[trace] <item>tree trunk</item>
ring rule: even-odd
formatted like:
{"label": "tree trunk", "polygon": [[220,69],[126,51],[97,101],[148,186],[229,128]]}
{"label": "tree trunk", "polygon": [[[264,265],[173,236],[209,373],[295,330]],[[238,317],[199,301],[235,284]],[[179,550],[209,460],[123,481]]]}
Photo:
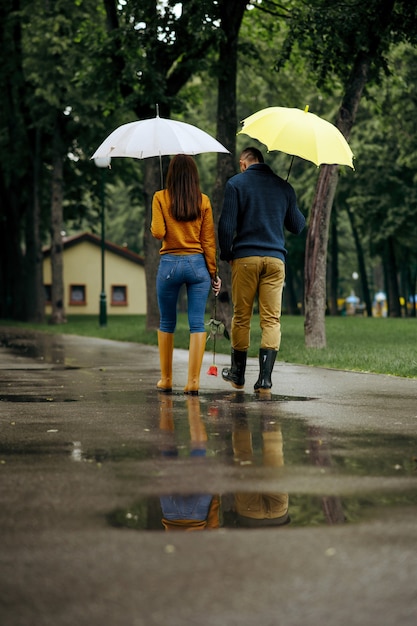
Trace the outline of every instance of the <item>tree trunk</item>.
{"label": "tree trunk", "polygon": [[338,315],[338,294],[339,282],[338,259],[338,240],[337,217],[337,213],[334,207],[331,217],[331,253],[330,257],[331,261],[330,266],[330,313],[333,317]]}
{"label": "tree trunk", "polygon": [[357,254],[363,299],[365,303],[367,315],[368,317],[372,317],[372,303],[366,271],[365,259],[363,250],[358,231],[355,222],[354,215],[348,205],[346,208],[351,226]]}
{"label": "tree trunk", "polygon": [[[182,17],[179,21],[178,37],[175,45],[169,44],[165,46],[156,38],[156,33],[148,36],[149,44],[146,48],[147,64],[151,71],[142,81],[149,80],[149,88],[145,98],[139,94],[135,104],[132,85],[124,82],[123,77],[129,74],[124,70],[130,63],[128,53],[126,59],[121,52],[125,39],[124,26],[119,39],[119,24],[116,0],[104,0],[108,29],[112,34],[113,46],[111,52],[111,57],[115,73],[121,80],[119,87],[123,98],[130,98],[129,103],[139,118],[145,118],[155,114],[150,109],[150,101],[155,106],[159,99],[161,117],[169,117],[171,107],[175,101],[178,107],[178,93],[200,66],[200,61],[206,59],[212,47],[217,40],[217,33],[214,27],[211,37],[200,37],[197,27],[187,30],[190,18],[198,15],[203,7],[196,1],[183,3]],[[151,207],[153,193],[160,188],[159,167],[149,163],[148,158],[145,167],[145,178],[144,187],[146,220],[144,238],[145,269],[147,286],[147,326],[149,330],[159,328],[159,314],[156,295],[156,273],[159,262],[159,243],[150,235]],[[218,7],[222,17],[226,15],[231,25],[237,25],[235,46],[237,46],[237,31],[247,3],[243,0],[221,0]],[[225,75],[232,71],[232,76],[236,79],[236,70],[235,51],[229,57],[226,53],[222,58],[222,64],[219,68],[219,75],[226,85]],[[157,3],[141,3],[147,6],[144,11],[151,19],[148,21],[157,23]],[[236,112],[230,121],[225,110],[223,119],[233,126],[231,136],[235,142],[236,122]],[[217,6],[207,6],[208,13],[204,12],[205,16],[211,13],[217,19]],[[233,173],[233,157],[229,157],[232,167],[227,166],[229,172],[225,179]],[[216,201],[211,197],[216,216]],[[232,142],[226,142],[219,137],[220,141],[227,145]],[[154,28],[149,25],[149,33]]]}
{"label": "tree trunk", "polygon": [[[311,463],[316,467],[328,469],[332,467],[331,456],[326,446],[321,443],[326,440],[326,433],[319,428],[312,427],[308,429],[310,457]],[[327,523],[331,525],[345,523],[346,520],[341,499],[336,496],[325,496],[321,498],[322,509]]]}
{"label": "tree trunk", "polygon": [[159,313],[156,290],[156,277],[159,264],[159,251],[161,243],[153,237],[150,231],[151,218],[152,214],[152,199],[155,192],[160,189],[161,185],[160,176],[160,167],[158,158],[145,159],[144,191],[145,211],[144,240],[144,256],[146,260],[145,266],[146,286],[147,318],[147,330],[155,330],[159,328]]}
{"label": "tree trunk", "polygon": [[[215,223],[217,227],[223,203],[224,189],[227,180],[236,173],[235,161],[236,157],[236,131],[237,127],[236,88],[239,31],[247,3],[245,0],[222,0],[220,6],[221,28],[224,34],[219,45],[218,76],[217,121],[217,139],[230,150],[230,154],[219,153],[217,159],[217,174],[212,196],[212,203]],[[222,289],[218,299],[216,315],[225,325],[227,332],[230,333],[232,312],[231,301],[231,272],[229,263],[219,262],[219,273],[222,279]]]}
{"label": "tree trunk", "polygon": [[[417,303],[416,295],[417,289],[417,265],[415,262],[413,266],[411,259],[408,259],[406,273],[406,280],[407,288],[405,291],[408,297],[406,301],[406,310],[407,308],[407,303],[409,303],[411,308],[409,316],[415,318],[417,315],[416,307]],[[408,309],[407,314],[408,316]]]}
{"label": "tree trunk", "polygon": [[66,322],[64,300],[63,263],[63,251],[62,236],[61,232],[63,228],[63,157],[56,151],[53,157],[53,164],[51,194],[51,256],[52,284],[51,288],[52,296],[52,314],[49,322],[52,324],[61,324]]}
{"label": "tree trunk", "polygon": [[0,317],[16,320],[26,320],[24,268],[24,258],[22,242],[22,227],[28,202],[28,190],[31,184],[25,164],[31,163],[27,129],[30,125],[26,115],[26,86],[23,67],[22,36],[20,2],[1,2],[0,7],[0,47],[4,61],[2,65],[2,105],[1,109],[2,137],[2,165],[0,169]]}
{"label": "tree trunk", "polygon": [[401,317],[401,311],[399,295],[399,291],[397,273],[397,265],[394,244],[393,238],[389,237],[386,242],[386,263],[388,310],[390,317]]}
{"label": "tree trunk", "polygon": [[33,181],[33,198],[26,216],[26,251],[25,260],[26,272],[25,270],[26,319],[31,322],[39,323],[43,323],[45,318],[45,294],[43,282],[43,260],[42,247],[40,233],[40,213],[39,188],[39,176],[41,159],[40,154],[40,144],[39,131],[36,129],[34,137],[35,147]]}
{"label": "tree trunk", "polygon": [[306,247],[305,278],[305,321],[304,323],[306,348],[326,348],[325,322],[326,304],[326,274],[327,250],[330,215],[338,179],[338,171],[337,166],[324,165],[321,168],[316,189],[316,193],[311,211],[309,229],[307,234]]}
{"label": "tree trunk", "polygon": [[23,210],[18,191],[19,185],[23,184],[23,180],[15,178],[7,189],[3,184],[3,179],[0,184],[0,197],[3,204],[2,225],[0,229],[0,317],[16,320],[26,320],[24,284],[24,260],[20,238],[21,217]]}
{"label": "tree trunk", "polygon": [[401,316],[407,317],[408,313],[407,308],[407,304],[409,296],[408,292],[407,277],[407,270],[408,268],[406,259],[402,259],[399,275],[399,282],[400,292],[404,298],[400,298],[400,302]]}
{"label": "tree trunk", "polygon": [[288,315],[298,315],[299,313],[297,303],[297,299],[295,287],[294,282],[294,277],[290,263],[286,267],[285,286],[283,290],[283,304],[282,309],[285,310]]}
{"label": "tree trunk", "polygon": [[[326,348],[325,318],[326,306],[326,271],[328,234],[332,205],[336,190],[338,177],[338,168],[334,165],[323,165],[320,169],[315,196],[311,210],[310,220],[306,243],[305,272],[305,344],[307,348]],[[354,64],[352,72],[347,84],[336,124],[348,141],[357,112],[364,87],[367,81],[371,62],[371,57],[360,52]]]}

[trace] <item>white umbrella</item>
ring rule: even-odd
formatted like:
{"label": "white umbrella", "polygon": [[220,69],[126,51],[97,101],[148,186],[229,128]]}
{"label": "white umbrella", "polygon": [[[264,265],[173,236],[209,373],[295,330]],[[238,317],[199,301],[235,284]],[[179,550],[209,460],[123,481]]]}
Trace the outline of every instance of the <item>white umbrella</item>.
{"label": "white umbrella", "polygon": [[160,117],[158,113],[155,118],[131,122],[123,125],[114,130],[97,149],[91,158],[106,157],[131,157],[141,159],[152,157],[159,157],[161,170],[161,186],[163,183],[161,157],[167,155],[184,154],[193,155],[208,152],[215,152],[230,153],[224,146],[210,135],[193,125]]}

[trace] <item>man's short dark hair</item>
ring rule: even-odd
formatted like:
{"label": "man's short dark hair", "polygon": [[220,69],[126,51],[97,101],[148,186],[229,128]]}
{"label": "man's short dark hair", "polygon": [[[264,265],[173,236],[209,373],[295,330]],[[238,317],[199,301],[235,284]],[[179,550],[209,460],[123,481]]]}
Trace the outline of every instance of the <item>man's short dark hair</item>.
{"label": "man's short dark hair", "polygon": [[250,162],[255,162],[264,163],[264,159],[262,154],[260,150],[255,147],[251,146],[246,148],[241,152],[240,157],[241,160],[246,160]]}

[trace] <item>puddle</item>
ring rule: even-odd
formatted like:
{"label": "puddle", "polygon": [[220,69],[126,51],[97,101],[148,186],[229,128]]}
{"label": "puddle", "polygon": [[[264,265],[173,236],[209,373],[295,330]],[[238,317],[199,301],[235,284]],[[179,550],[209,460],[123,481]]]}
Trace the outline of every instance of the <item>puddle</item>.
{"label": "puddle", "polygon": [[[67,362],[64,345],[60,339],[53,335],[38,333],[31,333],[31,331],[23,331],[17,336],[14,331],[11,335],[4,329],[0,329],[0,345],[16,355],[32,359],[36,362],[36,369],[39,370],[68,370],[79,369],[79,366],[74,366]],[[25,367],[13,367],[13,370],[29,370]],[[30,370],[34,369],[31,366]]]}
{"label": "puddle", "polygon": [[[356,433],[313,427],[302,420],[287,416],[278,402],[248,402],[243,394],[235,397],[235,403],[228,397],[211,399],[196,397],[179,400],[171,396],[160,397],[159,432],[153,451],[153,472],[160,475],[157,490],[163,495],[138,498],[130,507],[111,510],[106,519],[114,527],[142,530],[197,530],[217,528],[277,528],[355,523],[386,513],[394,507],[417,507],[417,490],[410,490],[409,479],[417,475],[417,437],[368,432]],[[277,486],[290,483],[293,478],[304,481],[314,493],[304,493],[299,488],[295,494],[278,491]],[[216,494],[205,491],[204,486],[220,475],[226,493]],[[317,495],[322,475],[333,482],[332,493]],[[371,494],[360,477],[374,478],[377,489]],[[400,479],[393,491],[392,483],[386,482],[388,477]],[[238,483],[231,492],[227,487],[232,483]],[[334,490],[338,488],[345,495],[335,495]],[[180,401],[187,411],[179,412]],[[180,484],[181,493],[176,493]]]}
{"label": "puddle", "polygon": [[[224,528],[276,528],[283,532],[288,527],[342,524],[352,524],[380,516],[398,507],[417,507],[417,490],[410,491],[411,481],[417,477],[417,437],[371,431],[364,428],[357,432],[313,426],[303,418],[303,403],[316,401],[315,397],[221,391],[206,392],[198,396],[186,396],[182,393],[164,394],[129,386],[136,373],[123,370],[123,376],[97,387],[92,384],[88,397],[92,410],[91,416],[84,407],[86,432],[81,421],[63,425],[61,412],[56,408],[56,423],[43,426],[38,422],[31,424],[30,442],[12,441],[20,436],[14,428],[9,443],[0,443],[0,458],[27,457],[29,464],[43,456],[72,468],[72,464],[93,463],[108,466],[117,487],[117,502],[123,493],[130,494],[125,507],[115,509],[109,496],[107,522],[114,527],[141,530]],[[59,344],[31,345],[27,338],[22,338],[22,345],[17,341],[8,348],[52,364],[50,368],[73,369],[66,366],[63,351]],[[0,403],[70,403],[78,400],[39,393],[15,393],[19,388],[15,386],[14,393],[0,393]],[[61,443],[60,427],[68,433],[71,426],[73,432]],[[299,403],[298,415],[294,415],[294,404],[288,409],[289,403]],[[222,493],[211,493],[215,484]],[[67,441],[72,435],[77,441]]]}
{"label": "puddle", "polygon": [[[349,497],[321,496],[302,495],[288,496],[286,512],[274,518],[271,514],[271,506],[262,506],[261,502],[273,498],[281,506],[287,494],[261,494],[257,493],[212,495],[208,494],[197,494],[151,497],[139,500],[130,507],[114,509],[107,516],[107,522],[113,527],[130,529],[139,531],[152,530],[210,530],[218,528],[238,529],[243,528],[284,530],[287,526],[296,527],[317,526],[343,524],[353,524],[377,518],[392,508],[417,506],[417,492],[413,491],[399,494],[391,493],[382,495]],[[207,517],[198,516],[198,501],[201,509],[206,509]],[[251,506],[250,517],[244,507],[244,504]],[[181,516],[174,516],[180,512]]]}
{"label": "puddle", "polygon": [[[199,396],[199,399],[202,404],[212,403],[216,404],[229,403],[233,403],[239,405],[244,404],[245,406],[258,405],[261,403],[266,403],[289,402],[291,401],[300,402],[315,400],[315,398],[310,396],[286,395],[271,393],[258,394],[254,392],[250,394],[241,391],[237,392],[223,391],[217,391],[213,393],[205,392]],[[179,399],[184,399],[184,394],[181,392],[175,392],[170,396]]]}
{"label": "puddle", "polygon": [[0,402],[23,403],[37,403],[68,402],[76,402],[76,399],[68,398],[63,398],[65,399],[44,396],[40,396],[19,394],[0,394]]}
{"label": "puddle", "polygon": [[35,335],[27,332],[19,336],[9,336],[3,333],[0,337],[0,344],[12,351],[14,354],[23,355],[29,358],[38,359],[42,360],[52,356],[56,362],[60,362],[64,351],[63,345],[58,343],[55,337],[41,334]]}
{"label": "puddle", "polygon": [[[23,446],[19,446],[12,444],[0,443],[0,458],[12,457],[13,456],[23,456],[27,457],[34,456],[44,456],[49,458],[55,456],[65,456],[65,457],[73,455],[76,448],[75,444],[71,442],[61,442],[53,441],[49,442],[45,441],[36,442],[28,443]],[[60,431],[57,429],[49,429],[44,431],[48,433],[56,433]]]}

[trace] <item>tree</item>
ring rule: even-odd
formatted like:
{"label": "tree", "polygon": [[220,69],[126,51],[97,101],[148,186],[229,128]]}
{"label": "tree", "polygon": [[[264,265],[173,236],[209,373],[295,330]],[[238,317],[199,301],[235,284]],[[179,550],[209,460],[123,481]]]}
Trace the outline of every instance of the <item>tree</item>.
{"label": "tree", "polygon": [[41,239],[42,224],[41,187],[40,174],[41,164],[40,133],[37,128],[32,134],[34,151],[33,158],[33,168],[32,197],[30,201],[25,222],[25,237],[26,247],[24,259],[25,267],[25,287],[24,291],[25,299],[25,318],[30,321],[37,323],[43,322],[45,315],[45,295],[43,283],[43,270],[42,237]]}
{"label": "tree", "polygon": [[[176,3],[169,1],[164,6],[154,0],[141,1],[133,0],[125,5],[120,5],[114,0],[104,0],[109,37],[105,45],[112,63],[112,76],[127,110],[132,109],[139,119],[155,116],[155,107],[158,103],[162,117],[170,117],[171,112],[186,108],[180,97],[180,92],[192,75],[206,64],[209,52],[217,41],[218,33],[216,22],[219,8],[215,2],[192,0],[181,5],[181,13],[176,12]],[[145,210],[144,247],[147,290],[147,326],[150,330],[158,327],[159,319],[155,286],[159,252],[159,244],[152,238],[148,226],[151,220],[151,203],[154,192],[159,188],[159,166],[156,159],[148,159],[145,164],[144,190]]]}
{"label": "tree", "polygon": [[[52,1],[5,0],[0,9],[3,61],[0,71],[0,83],[4,95],[0,118],[0,147],[7,156],[0,164],[0,316],[36,320],[43,312],[42,258],[41,245],[47,242],[51,219],[51,198],[58,197],[54,231],[59,248],[61,225],[93,225],[99,209],[99,174],[89,157],[108,132],[124,122],[155,115],[155,104],[159,104],[162,117],[174,116],[215,130],[216,102],[219,113],[218,138],[232,153],[219,159],[219,172],[212,198],[216,217],[220,211],[225,180],[235,172],[235,152],[250,139],[236,133],[237,121],[267,105],[302,106],[310,103],[310,109],[329,118],[338,109],[334,102],[343,102],[348,134],[353,123],[355,88],[360,83],[368,99],[362,99],[356,115],[352,145],[358,157],[356,171],[338,179],[339,216],[348,205],[363,243],[370,239],[372,259],[387,258],[384,243],[387,233],[392,239],[390,250],[403,291],[415,292],[416,275],[415,236],[412,217],[416,201],[414,173],[417,159],[413,145],[415,110],[415,49],[400,47],[402,39],[415,40],[415,3],[395,0],[387,26],[383,20],[389,1],[351,4],[314,0],[307,5],[299,0],[235,2],[208,0],[179,3],[168,1],[66,0]],[[140,215],[131,228],[143,229],[143,242],[136,249],[146,253],[149,329],[159,324],[154,281],[160,249],[149,233],[151,199],[159,184],[159,160],[150,158],[144,163],[124,159],[112,164],[109,200],[114,194],[125,207],[133,196]],[[289,266],[287,277],[287,309],[294,310],[302,295],[302,240],[288,238]],[[311,164],[296,160],[290,176],[303,211],[312,204],[316,176]],[[328,231],[328,206],[315,202],[308,235]],[[291,66],[280,67],[279,79],[272,70],[279,48],[289,46],[296,41]],[[325,269],[327,242],[318,235],[318,242],[310,240],[308,256]],[[288,156],[271,152],[266,159],[278,173],[288,170]],[[207,189],[217,156],[202,155],[202,176]],[[383,102],[373,92],[373,84],[392,66],[396,72],[387,76]],[[115,210],[110,212],[121,238],[126,230]],[[328,180],[320,180],[320,190],[327,189]],[[384,171],[383,185],[374,170]],[[394,46],[399,49],[396,55],[387,54]],[[348,189],[340,199],[341,184]],[[238,97],[234,94],[236,69]],[[292,27],[286,41],[287,23]],[[325,296],[319,312],[324,314]],[[311,82],[314,75],[320,87]]]}
{"label": "tree", "polygon": [[[44,315],[44,291],[42,277],[42,243],[46,242],[49,225],[54,222],[54,249],[59,256],[60,234],[63,226],[62,207],[64,179],[68,178],[69,162],[67,156],[74,149],[75,137],[83,134],[82,122],[70,112],[80,107],[73,78],[80,64],[78,37],[95,9],[94,1],[64,0],[55,3],[39,1],[11,0],[1,4],[2,30],[4,62],[0,74],[0,81],[6,96],[0,117],[2,153],[8,155],[8,159],[3,159],[0,168],[1,217],[6,227],[1,233],[2,240],[0,262],[1,285],[0,314],[14,318],[41,321]],[[62,280],[55,277],[53,285],[61,284],[54,301],[61,302]],[[85,112],[91,99],[82,99]],[[53,206],[54,220],[48,218]]]}
{"label": "tree", "polygon": [[355,244],[357,255],[359,270],[359,275],[361,280],[363,297],[366,309],[367,316],[372,317],[372,304],[368,280],[367,278],[365,257],[358,229],[356,223],[355,216],[349,205],[346,205],[346,209],[349,219]]}
{"label": "tree", "polygon": [[35,146],[33,134],[28,133],[29,114],[26,104],[23,67],[22,30],[19,12],[20,4],[17,0],[10,0],[0,4],[0,19],[1,23],[0,42],[3,58],[0,70],[0,83],[3,105],[0,109],[0,145],[2,154],[8,157],[2,159],[0,173],[0,217],[1,221],[0,236],[0,316],[16,319],[26,319],[25,280],[25,264],[23,248],[21,244],[23,235],[22,224],[28,205],[32,202],[37,205],[36,191],[32,186],[33,178],[28,164],[33,162],[33,155],[37,156],[38,152]]}
{"label": "tree", "polygon": [[[56,324],[65,322],[63,275],[63,256],[62,233],[64,225],[64,171],[76,130],[82,131],[82,127],[71,114],[79,98],[71,78],[80,60],[78,47],[76,43],[80,27],[92,18],[93,2],[81,3],[77,0],[59,0],[55,2],[38,1],[27,3],[22,13],[23,37],[25,56],[23,65],[28,90],[33,94],[31,106],[31,125],[42,138],[42,147],[41,156],[49,174],[45,178],[50,187],[50,230],[52,277],[52,313],[50,322]],[[38,254],[42,262],[42,256],[39,249]]]}
{"label": "tree", "polygon": [[[216,74],[218,78],[217,115],[217,133],[220,141],[230,149],[231,155],[219,155],[216,181],[213,193],[213,202],[217,224],[223,202],[224,188],[227,180],[236,173],[236,130],[240,119],[260,108],[263,99],[266,107],[270,102],[271,94],[286,97],[286,80],[278,88],[271,67],[274,61],[280,23],[288,17],[287,9],[275,2],[261,3],[255,2],[249,3],[240,1],[230,2],[226,0],[220,3],[221,28],[222,34],[219,47],[219,56]],[[231,273],[229,264],[221,263],[222,288],[217,309],[217,316],[224,321],[226,328],[230,328],[231,316]],[[296,273],[288,271],[287,278],[288,293],[287,307],[295,313],[297,308],[295,291]],[[240,137],[240,146],[249,141],[249,137]],[[236,93],[239,89],[239,101]],[[250,143],[257,143],[251,139]]]}
{"label": "tree", "polygon": [[396,267],[398,271],[392,272],[385,271],[386,283],[377,285],[377,289],[387,291],[390,315],[402,315],[398,293],[408,301],[415,290],[415,268],[417,260],[417,227],[415,221],[417,197],[415,186],[415,174],[417,154],[412,140],[417,100],[415,81],[416,49],[410,44],[401,43],[393,46],[388,57],[390,66],[396,70],[383,79],[379,85],[368,88],[368,96],[359,114],[354,143],[358,146],[361,166],[349,186],[342,180],[343,204],[349,209],[357,229],[370,243],[370,254],[375,260],[379,258],[385,267]]}
{"label": "tree", "polygon": [[[377,79],[382,68],[386,67],[386,54],[392,42],[400,39],[415,38],[416,33],[415,6],[401,0],[375,0],[365,3],[359,2],[348,6],[326,0],[316,0],[293,11],[292,26],[288,42],[290,50],[297,40],[300,49],[309,51],[312,68],[317,72],[318,84],[325,84],[330,78],[339,80],[343,90],[342,102],[337,116],[336,125],[348,140],[355,121],[361,98],[368,81]],[[326,261],[330,215],[338,179],[338,167],[333,165],[326,165],[321,167],[317,183],[315,197],[311,209],[306,248],[305,281],[305,341],[307,347],[321,348],[326,346],[325,323],[326,301]]]}
{"label": "tree", "polygon": [[[219,45],[217,72],[218,79],[217,102],[217,135],[221,143],[230,148],[230,154],[219,153],[217,159],[217,174],[212,196],[215,224],[217,225],[220,217],[225,185],[228,179],[235,174],[237,113],[236,94],[238,54],[238,41],[239,31],[247,4],[246,0],[221,0],[220,5],[220,27],[222,34]],[[217,310],[217,317],[225,322],[226,330],[230,330],[231,318],[231,274],[229,265],[223,263],[221,272],[222,280],[222,289]]]}

